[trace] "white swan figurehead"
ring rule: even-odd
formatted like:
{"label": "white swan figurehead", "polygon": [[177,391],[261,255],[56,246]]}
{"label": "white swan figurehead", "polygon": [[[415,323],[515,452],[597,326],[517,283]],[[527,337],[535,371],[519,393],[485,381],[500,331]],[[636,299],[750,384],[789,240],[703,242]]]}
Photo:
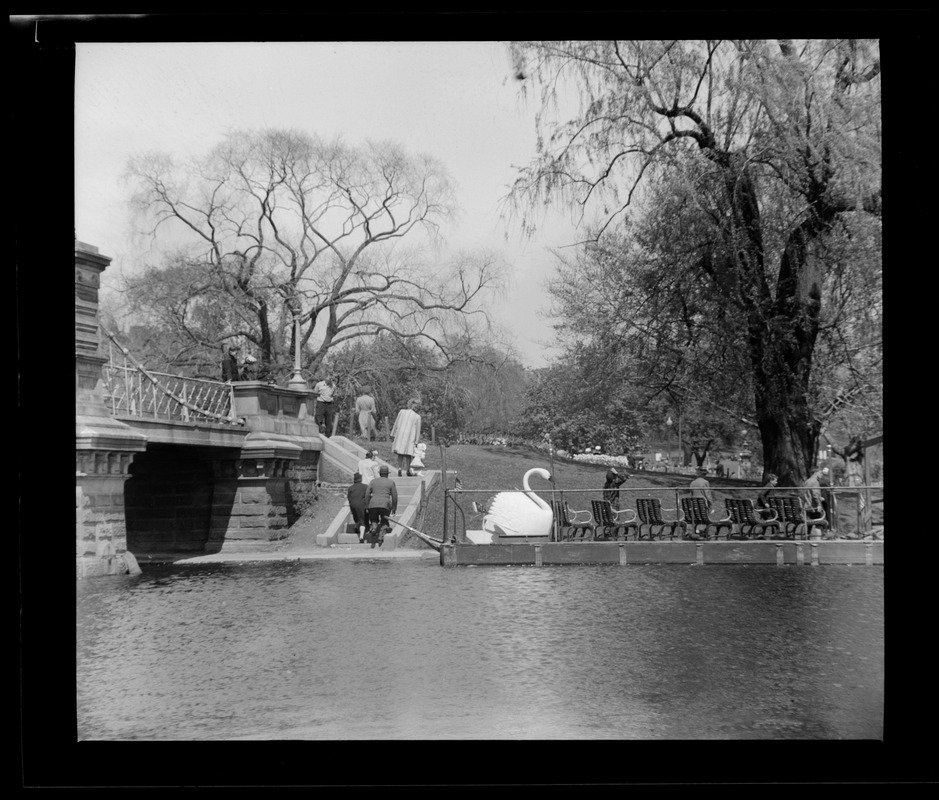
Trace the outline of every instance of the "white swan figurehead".
{"label": "white swan figurehead", "polygon": [[483,519],[483,529],[494,535],[509,537],[541,537],[550,535],[553,522],[553,513],[551,507],[529,487],[529,478],[534,474],[546,480],[551,480],[550,472],[542,468],[533,468],[526,472],[523,479],[524,492],[501,492],[493,497]]}

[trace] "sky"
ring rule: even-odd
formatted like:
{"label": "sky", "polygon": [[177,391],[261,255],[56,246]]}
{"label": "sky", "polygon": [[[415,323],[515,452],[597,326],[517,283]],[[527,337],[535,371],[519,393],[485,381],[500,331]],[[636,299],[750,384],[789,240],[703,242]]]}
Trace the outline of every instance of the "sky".
{"label": "sky", "polygon": [[500,204],[520,167],[536,154],[535,104],[521,100],[505,44],[496,42],[420,42],[188,43],[77,43],[75,87],[75,236],[113,259],[102,280],[102,291],[109,292],[121,270],[132,269],[141,261],[130,236],[129,187],[121,179],[130,156],[159,150],[181,158],[204,155],[232,129],[289,128],[331,138],[338,135],[353,144],[373,139],[397,141],[410,152],[431,154],[443,163],[455,181],[461,219],[444,234],[453,249],[498,249],[512,268],[508,294],[489,308],[496,319],[509,328],[522,361],[530,367],[543,367],[552,356],[553,330],[539,313],[548,303],[543,284],[553,270],[550,250],[576,241],[576,232],[564,214],[551,214],[539,235],[526,240],[500,216]]}

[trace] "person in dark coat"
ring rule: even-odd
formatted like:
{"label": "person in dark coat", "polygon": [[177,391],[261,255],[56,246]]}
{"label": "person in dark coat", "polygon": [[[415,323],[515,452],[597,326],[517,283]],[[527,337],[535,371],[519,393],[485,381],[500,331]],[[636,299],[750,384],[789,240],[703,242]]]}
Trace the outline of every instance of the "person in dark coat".
{"label": "person in dark coat", "polygon": [[221,366],[222,380],[227,382],[240,380],[240,367],[238,361],[238,355],[241,349],[236,345],[231,345],[223,355]]}
{"label": "person in dark coat", "polygon": [[372,480],[369,485],[366,500],[368,519],[370,524],[369,533],[372,549],[377,543],[380,548],[383,542],[385,528],[390,530],[389,514],[395,513],[397,509],[398,497],[396,485],[389,477],[389,467],[383,464],[379,470],[379,477]]}
{"label": "person in dark coat", "polygon": [[620,475],[614,467],[607,471],[604,486],[603,496],[605,500],[609,501],[614,509],[619,509],[620,505],[620,495],[619,488],[627,479],[628,475]]}
{"label": "person in dark coat", "polygon": [[760,493],[757,495],[756,504],[761,516],[767,516],[762,512],[767,512],[771,511],[769,499],[773,494],[778,482],[778,478],[776,474],[772,473],[767,473],[765,482]]}
{"label": "person in dark coat", "polygon": [[347,490],[347,497],[354,525],[356,526],[360,543],[364,543],[367,520],[367,515],[366,506],[368,491],[368,485],[362,482],[362,475],[358,472],[353,475],[353,482]]}

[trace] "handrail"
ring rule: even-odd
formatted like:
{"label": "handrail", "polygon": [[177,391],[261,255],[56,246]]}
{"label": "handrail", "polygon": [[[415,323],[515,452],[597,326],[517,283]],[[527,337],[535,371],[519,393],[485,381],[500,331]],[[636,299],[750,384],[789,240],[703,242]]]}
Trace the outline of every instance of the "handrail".
{"label": "handrail", "polygon": [[[234,416],[234,399],[232,385],[228,383],[152,371],[143,366],[104,325],[99,323],[101,330],[120,351],[124,359],[124,365],[115,364],[113,352],[109,345],[109,359],[104,368],[106,395],[110,400],[112,413],[123,413],[137,417],[152,416],[155,420],[163,413],[168,420],[192,421],[193,417],[230,425],[242,425],[245,421]],[[148,382],[144,386],[143,377]]]}

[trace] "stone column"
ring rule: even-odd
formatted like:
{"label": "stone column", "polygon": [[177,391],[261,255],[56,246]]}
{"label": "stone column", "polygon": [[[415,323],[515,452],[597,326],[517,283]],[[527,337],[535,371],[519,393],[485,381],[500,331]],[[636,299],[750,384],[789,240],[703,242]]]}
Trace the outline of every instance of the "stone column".
{"label": "stone column", "polygon": [[265,433],[252,433],[247,436],[238,458],[233,460],[213,460],[214,492],[207,552],[230,551],[235,552],[261,548],[286,537],[289,531],[288,506],[288,466],[299,459],[303,448],[284,437]]}
{"label": "stone column", "polygon": [[146,450],[146,437],[126,424],[112,418],[105,400],[102,368],[107,360],[101,354],[98,320],[98,294],[101,274],[112,259],[98,253],[97,248],[76,241],[75,252],[76,375],[76,575],[80,578],[140,571],[136,561],[126,549],[126,520],[124,510],[124,486],[134,454]]}
{"label": "stone column", "polygon": [[94,450],[76,452],[76,520],[77,524],[76,577],[83,578],[140,572],[133,555],[127,551],[126,520],[124,510],[124,485],[133,456],[130,452]]}

